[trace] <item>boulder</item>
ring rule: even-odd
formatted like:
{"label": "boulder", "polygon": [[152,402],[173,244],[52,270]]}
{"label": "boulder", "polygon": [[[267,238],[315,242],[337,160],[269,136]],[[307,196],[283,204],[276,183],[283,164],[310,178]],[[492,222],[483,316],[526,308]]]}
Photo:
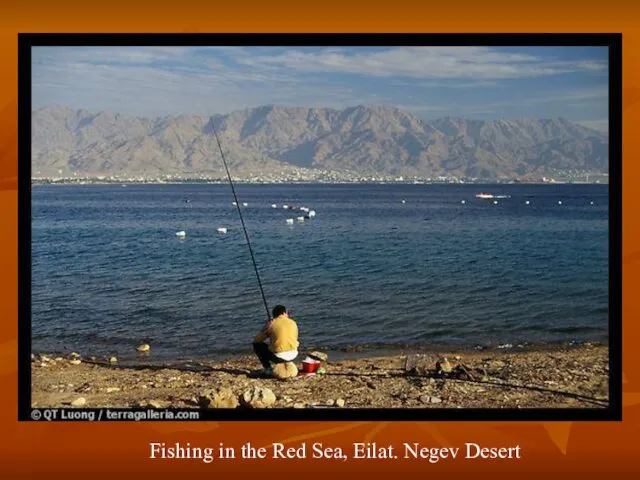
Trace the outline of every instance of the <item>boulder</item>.
{"label": "boulder", "polygon": [[280,379],[285,379],[295,377],[298,375],[298,369],[296,365],[292,362],[288,362],[284,363],[281,363],[274,365],[272,372],[273,377]]}
{"label": "boulder", "polygon": [[426,395],[419,396],[419,400],[423,403],[427,403],[436,404],[442,403],[442,399],[438,397]]}
{"label": "boulder", "polygon": [[273,405],[276,401],[276,396],[270,389],[256,386],[253,389],[245,391],[241,397],[241,401],[244,406],[250,408],[264,408]]}
{"label": "boulder", "polygon": [[406,357],[405,362],[405,372],[410,375],[425,376],[429,374],[431,370],[431,361],[428,356],[424,355],[411,355]]}
{"label": "boulder", "polygon": [[315,351],[308,353],[308,356],[314,359],[318,360],[322,362],[327,362],[328,358],[328,354],[318,351]]}
{"label": "boulder", "polygon": [[446,357],[442,357],[436,364],[436,371],[439,373],[451,373],[453,369],[452,365],[450,363]]}
{"label": "boulder", "polygon": [[200,395],[197,402],[200,407],[205,408],[237,408],[239,403],[237,397],[230,388],[224,388],[217,390],[207,390]]}

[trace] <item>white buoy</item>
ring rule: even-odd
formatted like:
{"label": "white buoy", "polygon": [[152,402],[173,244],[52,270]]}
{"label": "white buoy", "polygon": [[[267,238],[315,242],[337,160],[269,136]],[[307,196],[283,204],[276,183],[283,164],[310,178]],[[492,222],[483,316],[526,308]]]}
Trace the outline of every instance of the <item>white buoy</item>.
{"label": "white buoy", "polygon": [[248,203],[244,202],[243,205],[245,207],[249,206],[248,205]]}
{"label": "white buoy", "polygon": [[591,200],[590,205],[594,205],[594,202],[592,201]]}
{"label": "white buoy", "polygon": [[305,218],[302,216],[298,217],[297,216],[297,220],[300,222],[304,222]]}
{"label": "white buoy", "polygon": [[558,204],[561,205],[562,205],[562,201],[558,201]]}
{"label": "white buoy", "polygon": [[286,223],[290,225],[294,223],[294,220],[292,219],[288,219],[287,218]]}
{"label": "white buoy", "polygon": [[237,204],[235,201],[231,203],[233,204],[232,205],[236,206]]}
{"label": "white buoy", "polygon": [[495,199],[493,203],[496,205],[498,204],[498,201],[496,200]]}
{"label": "white buoy", "polygon": [[527,205],[531,204],[529,203],[531,202],[527,200],[525,203]]}
{"label": "white buoy", "polygon": [[271,207],[273,208],[277,208],[277,205],[276,204],[272,204]]}
{"label": "white buoy", "polygon": [[405,204],[406,202],[406,200],[402,200],[402,203]]}
{"label": "white buoy", "polygon": [[314,217],[316,216],[316,212],[313,210],[311,210],[307,213],[309,213],[309,217]]}
{"label": "white buoy", "polygon": [[283,205],[283,209],[287,209],[290,207],[287,205]]}
{"label": "white buoy", "polygon": [[218,234],[219,233],[226,234],[227,232],[227,228],[225,227],[221,227],[217,229]]}
{"label": "white buoy", "polygon": [[184,238],[186,236],[186,232],[184,231],[178,231],[177,233],[176,231],[176,236],[181,237],[179,238]]}
{"label": "white buoy", "polygon": [[464,204],[467,202],[464,200],[462,200],[461,203]]}

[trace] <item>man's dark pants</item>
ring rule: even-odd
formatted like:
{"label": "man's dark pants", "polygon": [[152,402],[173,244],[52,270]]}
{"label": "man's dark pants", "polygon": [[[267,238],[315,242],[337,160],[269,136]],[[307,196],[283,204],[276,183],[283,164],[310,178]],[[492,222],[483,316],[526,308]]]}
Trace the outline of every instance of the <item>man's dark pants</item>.
{"label": "man's dark pants", "polygon": [[271,363],[277,364],[278,363],[286,363],[286,361],[278,357],[269,349],[269,344],[262,342],[260,343],[254,343],[253,346],[254,351],[262,365],[266,369],[271,368]]}

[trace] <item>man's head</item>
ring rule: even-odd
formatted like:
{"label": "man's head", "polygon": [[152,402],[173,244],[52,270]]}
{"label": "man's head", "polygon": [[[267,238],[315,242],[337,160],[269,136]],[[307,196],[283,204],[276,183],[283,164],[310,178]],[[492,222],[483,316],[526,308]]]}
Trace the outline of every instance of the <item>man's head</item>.
{"label": "man's head", "polygon": [[275,318],[283,314],[287,314],[287,310],[285,306],[281,305],[278,305],[274,307],[272,312],[273,314],[273,318]]}

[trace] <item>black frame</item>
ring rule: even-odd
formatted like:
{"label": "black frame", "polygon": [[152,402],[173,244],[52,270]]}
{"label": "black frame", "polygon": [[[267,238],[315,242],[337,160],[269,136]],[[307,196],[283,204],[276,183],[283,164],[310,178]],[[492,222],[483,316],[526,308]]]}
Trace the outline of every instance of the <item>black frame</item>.
{"label": "black frame", "polygon": [[[424,34],[420,33],[388,34],[174,34],[45,34],[18,34],[18,127],[19,270],[18,279],[19,302],[18,353],[18,420],[33,420],[31,404],[31,116],[31,47],[44,46],[329,46],[601,46],[609,48],[609,402],[609,408],[534,409],[268,409],[200,410],[200,420],[252,421],[256,420],[293,421],[327,420],[431,421],[622,421],[622,33],[595,34]],[[109,409],[115,411],[129,409]]]}

